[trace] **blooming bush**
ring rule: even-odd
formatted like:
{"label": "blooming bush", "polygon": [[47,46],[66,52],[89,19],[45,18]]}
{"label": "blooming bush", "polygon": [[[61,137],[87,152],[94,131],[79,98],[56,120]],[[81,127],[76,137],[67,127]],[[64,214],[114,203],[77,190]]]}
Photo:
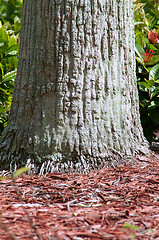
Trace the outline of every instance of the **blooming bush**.
{"label": "blooming bush", "polygon": [[154,51],[150,49],[148,53],[147,49],[145,54],[145,52],[142,53],[144,62],[145,64],[148,63],[151,58],[155,53]]}
{"label": "blooming bush", "polygon": [[150,142],[156,140],[153,134],[154,130],[159,127],[159,17],[158,19],[159,13],[159,6],[156,1],[150,0],[135,0],[134,3],[135,27],[135,38],[136,56],[137,66],[136,71],[139,91],[140,109],[141,120],[145,136]]}
{"label": "blooming bush", "polygon": [[157,31],[153,31],[152,28],[148,33],[148,40],[149,40],[151,44],[159,43],[159,37],[157,33],[155,32]]}

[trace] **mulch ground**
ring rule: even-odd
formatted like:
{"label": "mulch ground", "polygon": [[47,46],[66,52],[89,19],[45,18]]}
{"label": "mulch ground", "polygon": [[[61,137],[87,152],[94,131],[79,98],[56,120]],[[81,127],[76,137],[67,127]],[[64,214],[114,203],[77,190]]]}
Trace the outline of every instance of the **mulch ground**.
{"label": "mulch ground", "polygon": [[121,240],[136,239],[159,239],[159,155],[146,157],[138,156],[138,164],[128,164],[111,169],[103,168],[99,170],[84,174],[75,173],[73,174],[51,173],[42,176],[32,175],[25,175],[21,176],[15,181],[8,179],[1,178],[0,185],[0,240],[6,239],[7,240],[15,239],[26,240],[38,239],[45,240],[75,240],[106,239],[113,240],[117,239]]}

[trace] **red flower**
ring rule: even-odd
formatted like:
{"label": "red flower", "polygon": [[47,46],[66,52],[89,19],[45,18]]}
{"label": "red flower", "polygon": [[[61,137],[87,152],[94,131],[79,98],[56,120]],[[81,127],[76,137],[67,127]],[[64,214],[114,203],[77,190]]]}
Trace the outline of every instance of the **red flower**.
{"label": "red flower", "polygon": [[147,63],[155,53],[153,50],[149,50],[149,51],[148,53],[146,49],[146,55],[143,51],[142,55],[143,53],[143,57],[144,63]]}
{"label": "red flower", "polygon": [[157,31],[153,31],[152,28],[148,33],[148,38],[150,42],[150,43],[155,44],[155,43],[159,43],[159,38],[158,40],[159,37],[157,33],[155,32]]}

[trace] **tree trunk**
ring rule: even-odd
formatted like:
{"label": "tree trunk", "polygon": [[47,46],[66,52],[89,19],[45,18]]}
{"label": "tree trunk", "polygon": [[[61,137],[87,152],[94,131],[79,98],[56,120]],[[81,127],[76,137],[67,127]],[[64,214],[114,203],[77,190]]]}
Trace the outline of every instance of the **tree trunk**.
{"label": "tree trunk", "polygon": [[24,0],[23,9],[19,63],[12,104],[8,125],[5,129],[1,141],[1,167],[8,164],[19,165],[29,162],[42,171],[53,171],[73,168],[80,169],[89,169],[110,160],[114,153],[120,156],[130,156],[148,150],[148,145],[144,138],[139,116],[138,97],[135,72],[134,39],[133,1],[121,0],[40,0]]}

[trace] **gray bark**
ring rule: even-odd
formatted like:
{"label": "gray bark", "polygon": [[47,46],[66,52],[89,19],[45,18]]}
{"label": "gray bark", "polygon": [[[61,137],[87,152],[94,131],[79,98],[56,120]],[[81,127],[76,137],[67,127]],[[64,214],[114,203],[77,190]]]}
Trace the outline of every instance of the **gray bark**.
{"label": "gray bark", "polygon": [[74,167],[79,169],[90,168],[106,161],[115,153],[119,156],[131,156],[137,153],[147,151],[148,145],[144,138],[140,121],[135,71],[134,44],[134,34],[133,1],[128,0],[38,0],[24,0],[21,36],[21,41],[18,72],[15,84],[12,107],[8,125],[4,131],[1,141],[1,165],[7,162],[16,164],[29,161],[35,165],[41,165],[42,169],[46,167],[48,171],[60,170]]}

